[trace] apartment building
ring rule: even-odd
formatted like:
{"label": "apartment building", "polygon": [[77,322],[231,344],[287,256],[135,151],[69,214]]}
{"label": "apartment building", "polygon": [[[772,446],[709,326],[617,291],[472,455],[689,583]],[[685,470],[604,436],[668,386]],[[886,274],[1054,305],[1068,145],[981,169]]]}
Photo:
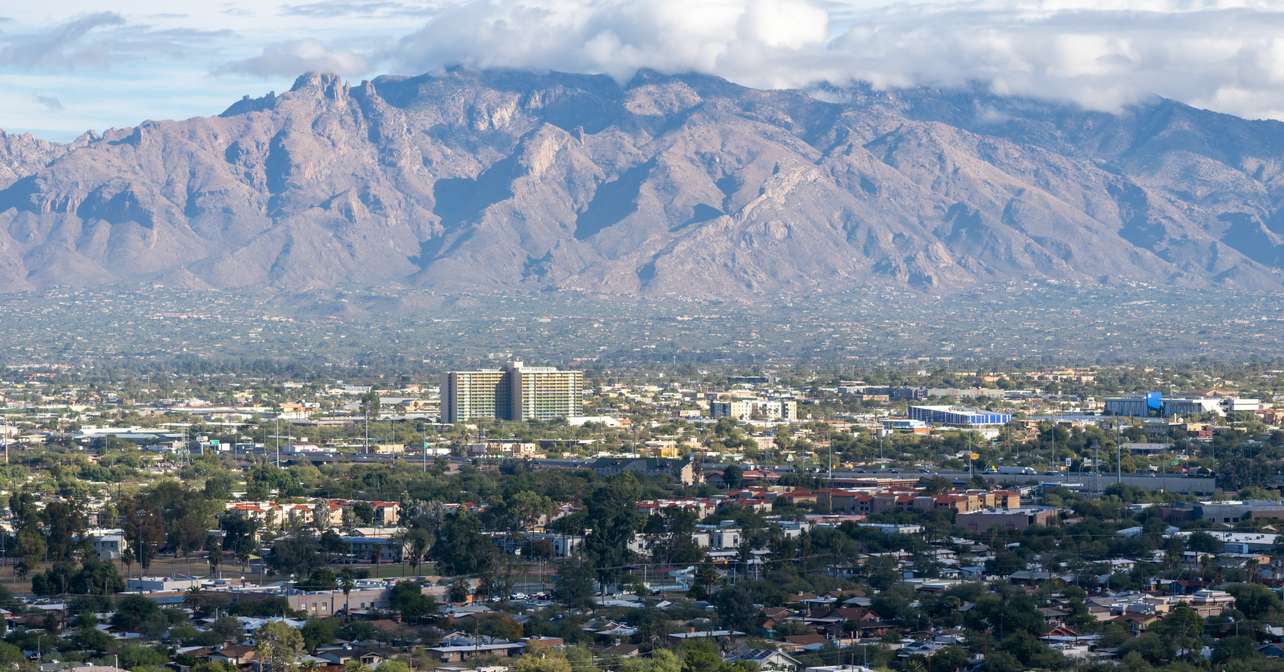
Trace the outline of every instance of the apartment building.
{"label": "apartment building", "polygon": [[732,400],[712,401],[710,404],[711,416],[715,418],[729,417],[739,421],[759,420],[768,421],[785,421],[789,422],[797,420],[797,403],[792,400],[758,399],[734,399]]}
{"label": "apartment building", "polygon": [[490,369],[451,372],[446,375],[441,388],[441,416],[443,421],[452,423],[480,419],[531,420],[548,420],[578,416],[582,414],[583,373],[579,371],[561,370],[551,367],[529,367],[516,360],[503,369]]}

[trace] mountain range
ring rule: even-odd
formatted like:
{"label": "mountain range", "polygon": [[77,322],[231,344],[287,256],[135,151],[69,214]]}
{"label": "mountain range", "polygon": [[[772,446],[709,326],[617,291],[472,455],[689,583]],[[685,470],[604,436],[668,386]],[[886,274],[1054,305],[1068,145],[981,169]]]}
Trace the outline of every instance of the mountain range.
{"label": "mountain range", "polygon": [[1110,114],[1054,102],[996,95],[982,88],[879,90],[866,85],[820,86],[805,90],[754,90],[712,76],[641,71],[626,83],[595,75],[457,68],[415,77],[384,76],[352,86],[332,74],[305,73],[288,92],[241,100],[214,116],[88,133],[66,145],[0,132],[0,292],[131,282],[195,288],[270,288],[289,292],[341,287],[415,287],[447,292],[562,291],[611,296],[764,299],[884,285],[939,291],[1025,281],[1276,291],[1284,287],[1284,123],[1239,119],[1156,98]]}

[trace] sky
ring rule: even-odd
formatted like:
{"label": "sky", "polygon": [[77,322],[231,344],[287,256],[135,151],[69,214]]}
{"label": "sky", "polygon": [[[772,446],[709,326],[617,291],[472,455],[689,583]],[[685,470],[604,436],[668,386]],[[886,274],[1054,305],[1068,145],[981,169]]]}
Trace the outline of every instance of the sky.
{"label": "sky", "polygon": [[419,74],[452,65],[546,69],[600,73],[624,80],[639,68],[710,73],[758,88],[800,87],[819,82],[869,81],[878,87],[987,85],[996,92],[1062,100],[1111,111],[1155,95],[1245,117],[1284,119],[1284,1],[1274,0],[665,0],[117,0],[18,0],[0,4],[0,128],[65,141],[85,131],[136,125],[142,121],[217,114],[242,96],[285,90],[300,73],[311,70],[333,71],[355,82],[382,74]]}

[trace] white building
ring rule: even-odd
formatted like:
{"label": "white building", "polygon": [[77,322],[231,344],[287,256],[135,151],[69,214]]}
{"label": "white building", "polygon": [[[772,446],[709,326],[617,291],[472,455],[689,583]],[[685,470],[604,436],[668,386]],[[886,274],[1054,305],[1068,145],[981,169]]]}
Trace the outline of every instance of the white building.
{"label": "white building", "polygon": [[797,401],[786,399],[740,398],[738,399],[715,399],[710,401],[710,413],[713,418],[729,417],[738,421],[779,421],[792,422],[797,420]]}

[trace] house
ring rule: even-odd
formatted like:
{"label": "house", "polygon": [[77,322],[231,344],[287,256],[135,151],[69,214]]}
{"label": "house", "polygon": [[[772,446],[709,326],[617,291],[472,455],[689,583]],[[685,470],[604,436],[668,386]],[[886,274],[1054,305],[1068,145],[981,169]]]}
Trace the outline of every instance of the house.
{"label": "house", "polygon": [[1060,625],[1051,629],[1039,638],[1049,644],[1066,645],[1077,645],[1093,643],[1100,639],[1100,636],[1095,634],[1084,635],[1064,625]]}
{"label": "house", "polygon": [[1152,625],[1161,619],[1153,613],[1139,613],[1129,612],[1120,615],[1112,620],[1121,624],[1126,628],[1134,635],[1139,634],[1147,630]]}
{"label": "house", "polygon": [[724,656],[723,661],[729,663],[745,662],[753,663],[760,672],[796,672],[801,666],[801,662],[786,653],[773,649],[742,649]]}
{"label": "house", "polygon": [[209,658],[211,662],[219,662],[236,667],[240,667],[252,665],[257,659],[257,655],[254,647],[243,645],[226,645],[214,651]]}
{"label": "house", "polygon": [[694,630],[690,631],[670,634],[669,637],[680,642],[688,640],[709,639],[734,639],[744,637],[746,633],[734,630]]}
{"label": "house", "polygon": [[126,542],[123,530],[117,529],[90,529],[85,532],[85,537],[93,546],[94,551],[99,560],[112,561],[120,559],[124,553],[126,546]]}
{"label": "house", "polygon": [[908,658],[916,656],[931,657],[948,645],[940,642],[922,640],[924,641],[912,641],[906,644],[897,652],[897,656],[901,658]]}
{"label": "house", "polygon": [[368,649],[355,649],[346,647],[341,649],[328,649],[318,652],[318,657],[333,665],[344,665],[349,662],[355,660],[370,668],[376,667],[380,663],[387,659],[387,654]]}
{"label": "house", "polygon": [[640,649],[636,644],[621,643],[597,651],[597,657],[610,660],[617,660],[625,658],[637,658],[640,654]]}
{"label": "house", "polygon": [[452,633],[441,640],[438,645],[426,649],[440,661],[445,663],[460,662],[485,656],[494,657],[509,657],[519,655],[524,651],[527,645],[523,642],[514,642],[504,639],[483,635],[472,636],[461,633]]}
{"label": "house", "polygon": [[810,634],[792,635],[785,637],[785,642],[796,650],[803,651],[818,651],[826,647],[831,641],[822,635],[814,633]]}

